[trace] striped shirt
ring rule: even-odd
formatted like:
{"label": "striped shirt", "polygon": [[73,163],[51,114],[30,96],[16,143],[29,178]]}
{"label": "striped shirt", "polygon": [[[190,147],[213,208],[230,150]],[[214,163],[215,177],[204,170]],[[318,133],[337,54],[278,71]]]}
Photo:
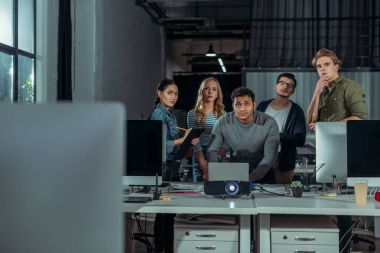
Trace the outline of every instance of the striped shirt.
{"label": "striped shirt", "polygon": [[[202,146],[209,146],[211,137],[211,133],[213,128],[215,124],[218,119],[217,115],[213,113],[207,113],[206,115],[205,128],[204,132],[200,135],[198,144],[194,146],[194,152],[202,151],[203,150]],[[203,128],[202,125],[201,119],[200,117],[197,121],[195,118],[195,113],[194,109],[193,109],[188,112],[187,117],[187,124],[188,128]]]}

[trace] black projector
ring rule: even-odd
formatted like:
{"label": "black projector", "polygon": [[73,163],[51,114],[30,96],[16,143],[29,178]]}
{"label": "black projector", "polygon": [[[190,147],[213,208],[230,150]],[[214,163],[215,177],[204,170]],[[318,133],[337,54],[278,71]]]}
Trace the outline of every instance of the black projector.
{"label": "black projector", "polygon": [[204,182],[204,190],[205,194],[209,195],[224,196],[232,196],[249,195],[250,193],[250,182],[244,181],[206,181],[208,182]]}

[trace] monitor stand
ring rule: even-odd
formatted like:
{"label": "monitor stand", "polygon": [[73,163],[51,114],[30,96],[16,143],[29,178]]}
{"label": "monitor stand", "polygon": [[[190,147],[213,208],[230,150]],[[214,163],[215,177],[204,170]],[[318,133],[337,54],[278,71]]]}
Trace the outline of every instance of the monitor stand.
{"label": "monitor stand", "polygon": [[158,190],[158,173],[156,173],[155,188],[153,194],[153,200],[159,200],[160,196],[160,192]]}

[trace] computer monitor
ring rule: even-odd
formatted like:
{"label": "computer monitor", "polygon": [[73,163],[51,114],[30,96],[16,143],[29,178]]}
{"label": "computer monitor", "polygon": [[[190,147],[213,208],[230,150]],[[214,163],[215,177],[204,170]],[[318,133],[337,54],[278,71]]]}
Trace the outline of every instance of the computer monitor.
{"label": "computer monitor", "polygon": [[380,120],[361,120],[359,121],[351,121],[347,122],[347,145],[348,185],[353,186],[355,182],[367,181],[369,186],[380,187]]}
{"label": "computer monitor", "polygon": [[123,246],[122,186],[121,181],[124,164],[124,134],[125,114],[123,106],[116,104],[55,104],[33,105],[11,105],[1,104],[0,109],[1,120],[0,132],[0,252],[28,252],[51,253],[77,252],[86,253],[122,252]]}
{"label": "computer monitor", "polygon": [[166,127],[161,120],[127,120],[126,137],[127,146],[126,153],[126,166],[125,175],[123,178],[123,184],[125,185],[152,186],[156,184],[156,173],[158,176],[158,185],[162,184],[162,167],[166,159]]}
{"label": "computer monitor", "polygon": [[346,149],[347,145],[346,132],[346,122],[318,122],[316,126],[316,181],[319,183],[331,183],[335,182],[342,183],[346,183],[347,177],[347,153]]}

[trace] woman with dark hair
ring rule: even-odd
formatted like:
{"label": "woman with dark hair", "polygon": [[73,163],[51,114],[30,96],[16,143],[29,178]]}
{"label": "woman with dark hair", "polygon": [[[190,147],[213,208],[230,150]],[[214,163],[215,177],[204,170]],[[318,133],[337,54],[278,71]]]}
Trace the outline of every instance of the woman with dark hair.
{"label": "woman with dark hair", "polygon": [[[164,181],[179,181],[179,169],[180,165],[179,161],[174,160],[175,147],[181,145],[192,129],[188,129],[185,133],[184,136],[180,138],[180,133],[178,128],[176,119],[172,112],[174,106],[178,99],[178,88],[174,81],[169,79],[164,79],[158,84],[154,110],[150,117],[151,120],[160,120],[165,124],[167,129],[166,144],[166,165],[163,170],[162,177]],[[174,232],[174,220],[175,214],[157,214],[154,225],[155,241],[155,251],[169,253],[173,252]],[[196,145],[200,139],[197,138],[192,140],[192,144]]]}
{"label": "woman with dark hair", "polygon": [[[166,145],[166,167],[163,171],[163,181],[179,181],[179,169],[180,163],[174,160],[175,147],[181,145],[189,133],[191,129],[188,129],[185,133],[183,137],[180,137],[180,132],[178,128],[177,121],[175,117],[172,112],[174,106],[178,99],[178,88],[174,81],[169,79],[164,79],[158,84],[154,110],[150,117],[151,120],[161,120],[165,124],[167,128]],[[195,141],[193,139],[193,144],[196,143],[196,138]]]}

